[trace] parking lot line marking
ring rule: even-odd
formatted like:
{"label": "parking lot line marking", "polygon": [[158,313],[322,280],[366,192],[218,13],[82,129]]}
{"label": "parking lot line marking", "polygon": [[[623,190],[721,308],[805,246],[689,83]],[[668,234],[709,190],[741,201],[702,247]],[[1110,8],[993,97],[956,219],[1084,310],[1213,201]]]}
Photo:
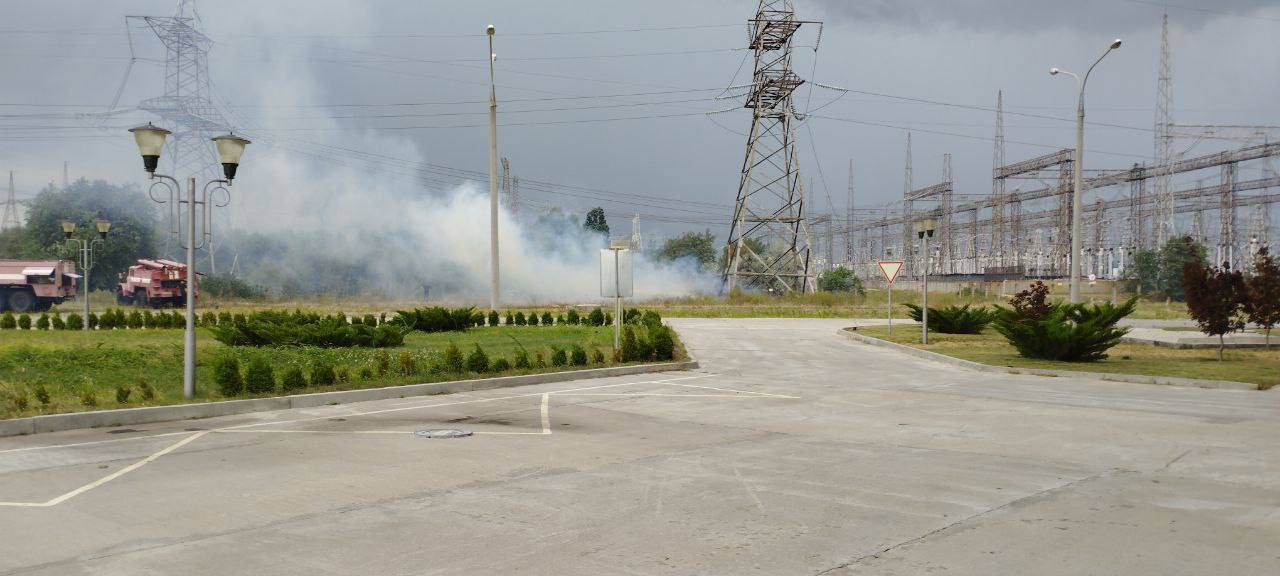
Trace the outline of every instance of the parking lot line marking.
{"label": "parking lot line marking", "polygon": [[551,435],[551,428],[549,412],[549,400],[550,394],[545,393],[542,395],[541,408],[541,417],[542,429],[541,433],[545,435]]}
{"label": "parking lot line marking", "polygon": [[194,433],[163,449],[145,458],[104,477],[66,493],[45,502],[0,502],[0,506],[23,507],[51,507],[89,491],[136,470],[181,447],[207,434],[208,430]]}
{"label": "parking lot line marking", "polygon": [[660,397],[695,398],[767,398],[763,396],[736,394],[680,394],[658,393],[571,393],[563,396],[580,397],[649,397],[647,396]]}
{"label": "parking lot line marking", "polygon": [[799,399],[799,396],[792,396],[768,393],[714,387],[686,384],[672,383],[672,385],[693,388],[705,389],[726,392],[731,392],[754,395],[790,399]]}
{"label": "parking lot line marking", "polygon": [[173,432],[129,437],[114,438],[102,440],[54,445],[38,446],[0,450],[0,454],[43,450],[47,449],[68,448],[109,443],[114,443],[178,435],[189,434],[192,432],[186,431]]}

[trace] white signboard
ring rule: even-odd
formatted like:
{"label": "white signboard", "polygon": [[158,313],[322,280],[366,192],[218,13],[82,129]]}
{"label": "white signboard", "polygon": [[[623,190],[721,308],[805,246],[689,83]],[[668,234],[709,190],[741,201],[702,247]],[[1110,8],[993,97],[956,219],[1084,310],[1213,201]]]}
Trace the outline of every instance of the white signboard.
{"label": "white signboard", "polygon": [[605,298],[627,298],[633,296],[632,252],[628,249],[617,250],[603,249],[600,252],[600,264],[601,296]]}

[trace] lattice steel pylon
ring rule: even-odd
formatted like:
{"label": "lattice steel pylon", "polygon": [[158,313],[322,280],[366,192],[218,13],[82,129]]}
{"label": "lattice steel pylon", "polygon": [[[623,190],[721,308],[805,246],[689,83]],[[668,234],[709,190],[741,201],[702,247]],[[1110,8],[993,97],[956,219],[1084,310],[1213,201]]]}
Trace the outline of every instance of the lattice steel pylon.
{"label": "lattice steel pylon", "polygon": [[[991,220],[992,224],[989,260],[995,262],[996,267],[1005,267],[1005,229],[1004,214],[1007,189],[1005,178],[993,178],[993,192],[994,202]],[[1006,150],[1005,127],[1003,108],[1003,93],[1001,89],[998,93],[996,113],[996,121],[993,154],[993,173],[1006,164]]]}
{"label": "lattice steel pylon", "polygon": [[[1157,97],[1154,127],[1155,162],[1157,166],[1170,166],[1174,159],[1173,145],[1172,94],[1172,72],[1168,33],[1168,17],[1165,13],[1162,22],[1161,49],[1157,87]],[[1175,202],[1171,170],[1162,170],[1155,179],[1155,188],[1156,202],[1152,226],[1157,246],[1163,246],[1174,234],[1174,218]]]}
{"label": "lattice steel pylon", "polygon": [[863,255],[856,255],[854,232],[855,224],[855,197],[854,174],[853,159],[850,157],[848,169],[847,198],[845,225],[845,254],[846,262],[850,265],[850,269],[857,269],[857,265],[862,264],[859,260]]}
{"label": "lattice steel pylon", "polygon": [[155,33],[165,48],[165,95],[140,101],[138,108],[160,116],[164,121],[165,127],[173,132],[167,142],[167,159],[171,166],[169,173],[182,178],[193,176],[200,178],[219,177],[216,169],[217,159],[211,137],[230,130],[228,123],[217,107],[213,104],[207,57],[212,40],[197,29],[201,22],[193,0],[180,0],[174,17],[130,16],[127,20],[140,20]]}
{"label": "lattice steel pylon", "polygon": [[792,104],[792,94],[804,81],[792,71],[793,37],[802,24],[809,22],[796,19],[792,0],[760,0],[756,16],[749,21],[749,49],[754,52],[754,74],[744,107],[752,110],[752,118],[728,242],[723,282],[728,291],[739,288],[776,289],[786,292],[810,292],[817,288],[810,261],[811,251],[793,122],[796,114]]}
{"label": "lattice steel pylon", "polygon": [[0,220],[0,230],[4,230],[21,227],[22,223],[19,217],[16,195],[16,190],[14,184],[14,171],[9,171],[9,182],[6,201],[4,205],[3,216]]}

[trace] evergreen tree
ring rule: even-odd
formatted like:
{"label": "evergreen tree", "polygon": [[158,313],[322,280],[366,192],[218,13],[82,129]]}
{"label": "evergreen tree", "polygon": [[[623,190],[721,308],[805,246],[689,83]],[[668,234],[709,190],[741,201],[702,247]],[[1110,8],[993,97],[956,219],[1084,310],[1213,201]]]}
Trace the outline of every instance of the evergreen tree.
{"label": "evergreen tree", "polygon": [[608,237],[610,229],[606,219],[604,210],[599,207],[590,210],[587,214],[583,224],[584,230],[602,235]]}

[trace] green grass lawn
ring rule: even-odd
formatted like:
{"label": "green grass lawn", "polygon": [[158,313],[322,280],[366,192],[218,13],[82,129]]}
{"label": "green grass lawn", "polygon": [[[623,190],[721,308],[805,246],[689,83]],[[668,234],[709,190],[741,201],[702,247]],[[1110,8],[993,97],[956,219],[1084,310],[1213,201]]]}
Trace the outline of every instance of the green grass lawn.
{"label": "green grass lawn", "polygon": [[[0,331],[0,418],[86,410],[182,403],[182,329],[152,330],[70,331]],[[450,342],[456,343],[465,356],[479,343],[492,361],[505,357],[511,363],[516,350],[523,345],[532,358],[540,351],[548,367],[503,372],[502,376],[573,369],[550,366],[552,347],[584,346],[589,358],[596,349],[605,355],[605,364],[590,364],[586,367],[612,366],[613,327],[572,325],[545,327],[506,326],[445,333],[410,333],[401,347],[384,349],[390,358],[390,369],[380,376],[377,369],[378,350],[363,348],[324,349],[291,347],[273,348],[227,347],[215,340],[207,329],[198,330],[196,402],[222,400],[214,380],[213,360],[221,354],[235,354],[244,366],[251,358],[265,357],[275,370],[277,381],[292,366],[309,374],[312,365],[321,360],[348,371],[352,381],[333,386],[308,388],[298,393],[373,387],[474,378],[480,375],[439,373],[431,370]],[[401,373],[400,356],[406,352],[414,364],[413,374]],[[131,391],[128,403],[117,403],[116,386],[127,386]],[[41,383],[51,396],[47,407],[38,400],[35,390]],[[143,398],[143,381],[156,391],[154,399]],[[26,395],[28,407],[19,408],[14,395]],[[92,391],[97,407],[86,405],[85,391]],[[360,377],[362,367],[372,370],[372,377]],[[684,352],[677,342],[677,358],[683,358]]]}
{"label": "green grass lawn", "polygon": [[928,345],[921,345],[919,326],[894,327],[891,335],[886,327],[859,328],[856,333],[908,345],[946,355],[985,364],[1018,368],[1038,368],[1092,372],[1152,375],[1253,383],[1265,390],[1280,383],[1280,350],[1244,349],[1226,350],[1224,361],[1218,361],[1216,349],[1169,349],[1140,344],[1121,343],[1110,350],[1108,359],[1096,362],[1062,362],[1023,358],[997,333],[989,329],[981,335],[957,335],[930,333]]}

